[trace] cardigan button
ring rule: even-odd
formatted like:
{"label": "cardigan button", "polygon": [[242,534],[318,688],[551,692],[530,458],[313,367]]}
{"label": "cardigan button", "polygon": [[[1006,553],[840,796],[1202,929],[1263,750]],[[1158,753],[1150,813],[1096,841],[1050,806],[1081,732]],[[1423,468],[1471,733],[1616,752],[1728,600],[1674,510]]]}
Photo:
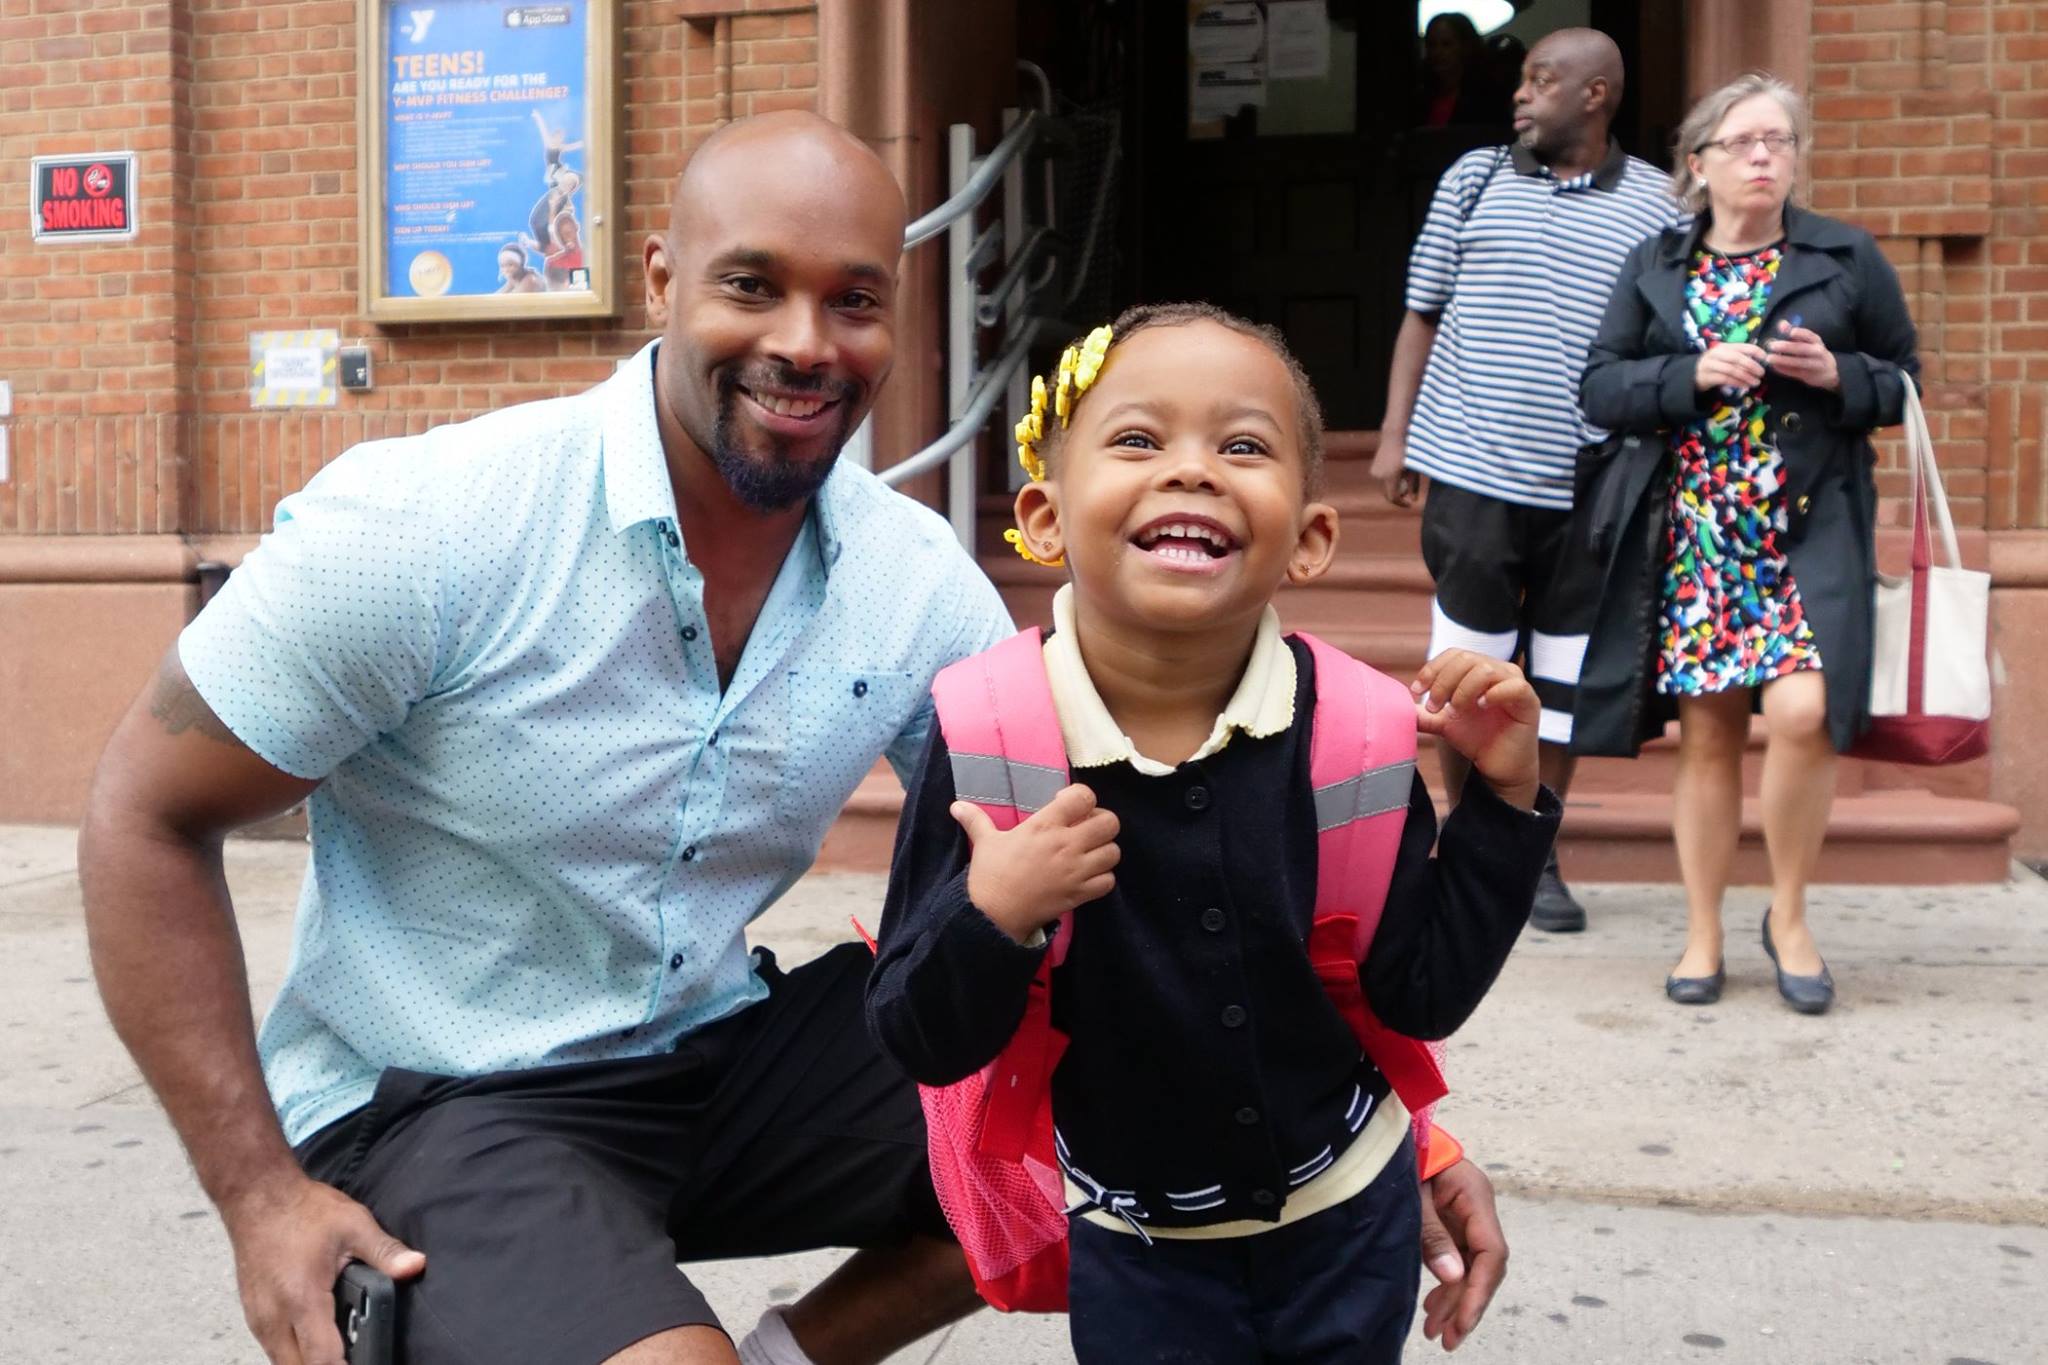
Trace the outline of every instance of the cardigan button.
{"label": "cardigan button", "polygon": [[1781,425],[1786,432],[1795,433],[1799,432],[1804,424],[1802,414],[1797,411],[1791,411],[1784,414]]}
{"label": "cardigan button", "polygon": [[1202,928],[1207,931],[1213,933],[1221,932],[1225,928],[1226,920],[1224,912],[1218,908],[1213,907],[1203,911],[1199,921]]}
{"label": "cardigan button", "polygon": [[1811,508],[1811,496],[1803,493],[1795,500],[1795,510],[1802,516],[1808,514]]}
{"label": "cardigan button", "polygon": [[1222,1026],[1228,1029],[1242,1028],[1248,1017],[1247,1011],[1241,1006],[1233,1004],[1227,1006],[1221,1011],[1220,1020]]}
{"label": "cardigan button", "polygon": [[1184,804],[1189,811],[1199,812],[1207,809],[1211,800],[1208,787],[1200,785],[1192,785],[1184,792]]}
{"label": "cardigan button", "polygon": [[1241,1126],[1251,1127],[1257,1125],[1261,1118],[1260,1112],[1255,1108],[1248,1105],[1235,1111],[1235,1121]]}
{"label": "cardigan button", "polygon": [[1262,1208],[1271,1208],[1277,1201],[1277,1197],[1273,1191],[1263,1188],[1251,1190],[1250,1199],[1253,1204]]}

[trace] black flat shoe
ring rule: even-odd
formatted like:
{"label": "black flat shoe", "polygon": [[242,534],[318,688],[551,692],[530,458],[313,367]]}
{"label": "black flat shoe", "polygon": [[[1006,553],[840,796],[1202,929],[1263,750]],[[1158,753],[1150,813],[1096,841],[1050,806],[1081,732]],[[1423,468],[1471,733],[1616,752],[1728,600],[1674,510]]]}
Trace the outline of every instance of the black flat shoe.
{"label": "black flat shoe", "polygon": [[1587,922],[1585,911],[1571,894],[1561,878],[1554,848],[1541,875],[1528,922],[1539,930],[1552,933],[1583,932]]}
{"label": "black flat shoe", "polygon": [[1777,988],[1781,996],[1794,1011],[1815,1016],[1827,1012],[1834,1001],[1835,989],[1830,972],[1823,961],[1821,971],[1815,975],[1790,975],[1779,965],[1769,926],[1770,910],[1768,906],[1763,917],[1761,933],[1762,945],[1775,969]]}
{"label": "black flat shoe", "polygon": [[1664,990],[1671,1001],[1680,1005],[1701,1006],[1715,1004],[1721,997],[1726,978],[1725,962],[1709,977],[1689,977],[1667,976]]}

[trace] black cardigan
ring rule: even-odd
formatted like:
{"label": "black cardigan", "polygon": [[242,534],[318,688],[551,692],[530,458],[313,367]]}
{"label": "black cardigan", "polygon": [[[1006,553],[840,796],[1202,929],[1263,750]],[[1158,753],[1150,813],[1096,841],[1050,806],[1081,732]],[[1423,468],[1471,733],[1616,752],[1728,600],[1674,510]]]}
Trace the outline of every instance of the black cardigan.
{"label": "black cardigan", "polygon": [[[1296,724],[1265,740],[1239,734],[1219,753],[1152,777],[1121,763],[1075,773],[1122,822],[1116,890],[1076,910],[1069,954],[1053,978],[1054,1022],[1073,1039],[1053,1081],[1055,1115],[1075,1166],[1111,1188],[1136,1191],[1155,1225],[1277,1217],[1294,1169],[1350,1143],[1359,1106],[1386,1091],[1310,969],[1305,949],[1316,892],[1318,839],[1307,762],[1314,673],[1305,647],[1290,641],[1297,665]],[[866,1008],[878,1042],[920,1082],[946,1084],[988,1063],[1014,1032],[1043,950],[1019,947],[966,898],[967,842],[947,811],[954,798],[948,751],[936,729],[904,809]],[[1533,815],[1505,804],[1477,779],[1443,829],[1440,856],[1431,801],[1417,778],[1383,918],[1360,976],[1368,1000],[1385,1024],[1416,1037],[1443,1037],[1463,1023],[1491,985],[1524,923],[1561,811],[1547,790]],[[1177,1218],[1165,1193],[1223,1185],[1225,1205]]]}

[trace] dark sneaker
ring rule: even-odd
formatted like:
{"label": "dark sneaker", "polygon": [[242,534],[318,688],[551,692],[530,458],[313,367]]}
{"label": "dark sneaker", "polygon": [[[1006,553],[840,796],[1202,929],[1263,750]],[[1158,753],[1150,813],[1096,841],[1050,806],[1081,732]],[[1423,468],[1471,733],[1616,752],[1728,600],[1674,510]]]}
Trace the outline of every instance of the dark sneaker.
{"label": "dark sneaker", "polygon": [[1572,895],[1562,880],[1554,850],[1539,880],[1529,921],[1537,929],[1552,933],[1583,932],[1587,923],[1585,911]]}

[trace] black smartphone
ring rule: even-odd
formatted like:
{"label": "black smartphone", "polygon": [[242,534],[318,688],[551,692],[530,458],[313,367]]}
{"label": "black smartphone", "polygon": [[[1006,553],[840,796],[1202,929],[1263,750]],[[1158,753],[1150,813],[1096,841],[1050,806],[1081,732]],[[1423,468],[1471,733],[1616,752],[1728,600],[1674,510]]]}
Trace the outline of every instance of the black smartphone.
{"label": "black smartphone", "polygon": [[358,1261],[347,1265],[335,1285],[336,1321],[348,1365],[396,1365],[397,1293],[393,1281],[377,1269]]}

